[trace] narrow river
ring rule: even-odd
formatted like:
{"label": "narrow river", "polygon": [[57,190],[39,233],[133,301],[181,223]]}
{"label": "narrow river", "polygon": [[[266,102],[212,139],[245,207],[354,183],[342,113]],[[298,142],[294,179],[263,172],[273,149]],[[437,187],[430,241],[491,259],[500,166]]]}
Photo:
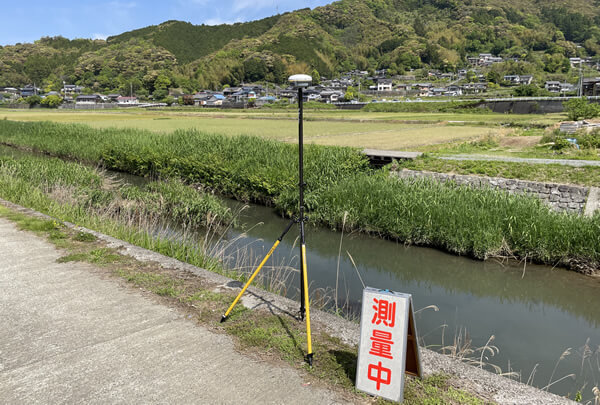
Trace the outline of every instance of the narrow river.
{"label": "narrow river", "polygon": [[[423,345],[439,351],[442,346],[453,346],[457,339],[463,339],[457,346],[463,346],[471,340],[470,347],[463,348],[474,350],[485,345],[493,335],[494,339],[490,344],[500,349],[493,357],[486,351],[482,361],[501,367],[502,372],[521,372],[520,380],[542,388],[551,383],[550,391],[573,398],[577,390],[582,390],[586,399],[591,396],[591,387],[600,384],[600,280],[558,268],[492,260],[481,262],[451,255],[429,248],[409,247],[393,242],[358,234],[344,234],[309,225],[307,229],[307,263],[312,294],[322,296],[323,290],[333,299],[337,285],[338,305],[354,313],[359,306],[363,285],[413,294],[416,310],[424,309],[416,315],[417,327]],[[232,266],[249,265],[261,259],[287,225],[288,220],[278,216],[268,207],[250,205],[240,213],[240,226],[228,232],[223,238],[230,241],[226,251]],[[285,273],[280,267],[298,268],[297,227],[294,227],[277,249],[270,263],[278,265],[264,270]],[[291,271],[285,282],[288,297],[297,296],[299,279],[297,272]],[[0,147],[0,155],[22,155],[11,149]],[[136,183],[144,180],[135,177],[117,175],[125,181]],[[240,264],[238,255],[240,251],[253,262]],[[466,356],[479,363],[481,351],[476,351]],[[231,207],[239,207],[240,203],[229,201]],[[568,348],[570,353],[558,361]],[[336,307],[331,300],[329,307]],[[576,376],[563,378],[571,373]]]}

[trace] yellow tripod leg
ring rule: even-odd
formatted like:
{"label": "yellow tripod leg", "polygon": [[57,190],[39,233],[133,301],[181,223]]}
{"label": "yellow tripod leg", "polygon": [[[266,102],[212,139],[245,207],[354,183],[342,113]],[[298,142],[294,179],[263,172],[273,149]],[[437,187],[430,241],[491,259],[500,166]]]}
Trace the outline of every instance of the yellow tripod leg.
{"label": "yellow tripod leg", "polygon": [[312,366],[313,355],[312,346],[311,330],[310,319],[309,296],[308,280],[307,276],[306,255],[306,248],[304,244],[301,247],[303,267],[302,272],[304,292],[305,305],[306,317],[307,341],[307,360],[310,366]]}
{"label": "yellow tripod leg", "polygon": [[283,239],[292,226],[296,222],[292,219],[280,236],[256,269],[242,289],[234,301],[222,317],[220,322],[224,322],[242,296],[254,279],[258,274],[266,262]]}
{"label": "yellow tripod leg", "polygon": [[258,274],[262,268],[274,251],[279,244],[281,240],[277,240],[264,258],[249,279],[228,309],[222,317],[220,322],[224,322],[242,296],[254,279]]}

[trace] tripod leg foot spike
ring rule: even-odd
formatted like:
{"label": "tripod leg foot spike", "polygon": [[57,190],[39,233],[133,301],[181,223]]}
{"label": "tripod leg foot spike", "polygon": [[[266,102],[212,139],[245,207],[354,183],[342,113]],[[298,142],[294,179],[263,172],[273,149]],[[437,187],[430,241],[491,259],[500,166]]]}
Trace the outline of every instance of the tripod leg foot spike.
{"label": "tripod leg foot spike", "polygon": [[220,323],[222,323],[226,321],[227,317],[228,316],[223,315],[220,321]]}
{"label": "tripod leg foot spike", "polygon": [[312,367],[313,363],[313,353],[308,353],[306,357],[306,361],[307,361],[310,367]]}

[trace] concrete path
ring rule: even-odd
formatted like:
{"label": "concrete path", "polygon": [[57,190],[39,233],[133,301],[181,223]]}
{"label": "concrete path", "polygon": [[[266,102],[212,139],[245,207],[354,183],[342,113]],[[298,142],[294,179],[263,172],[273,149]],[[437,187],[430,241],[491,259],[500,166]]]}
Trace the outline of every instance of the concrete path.
{"label": "concrete path", "polygon": [[576,167],[591,166],[600,166],[600,160],[584,160],[562,159],[550,159],[528,158],[494,156],[482,155],[455,155],[451,156],[446,156],[440,157],[440,159],[447,160],[465,160],[488,161],[492,161],[515,162],[520,163],[543,164],[558,164]]}
{"label": "concrete path", "polygon": [[17,230],[10,221],[0,220],[0,404],[69,403],[132,403],[207,404],[240,403],[274,404],[341,403],[345,402],[328,391],[305,385],[302,378],[296,371],[259,362],[236,352],[229,337],[211,332],[183,318],[176,312],[95,273],[91,265],[82,263],[55,263],[60,254],[52,245],[34,235]]}

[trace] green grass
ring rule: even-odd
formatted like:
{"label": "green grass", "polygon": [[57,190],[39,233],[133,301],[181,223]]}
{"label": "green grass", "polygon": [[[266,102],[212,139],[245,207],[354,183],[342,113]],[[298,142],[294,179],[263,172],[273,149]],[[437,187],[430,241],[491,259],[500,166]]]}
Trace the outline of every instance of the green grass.
{"label": "green grass", "polygon": [[97,238],[92,234],[87,232],[81,231],[79,231],[74,238],[76,240],[82,242],[93,242],[97,240]]}
{"label": "green grass", "polygon": [[555,212],[535,198],[516,195],[490,189],[473,189],[468,187],[425,180],[400,180],[381,173],[371,176],[360,174],[344,179],[322,193],[311,218],[324,222],[340,230],[343,223],[347,230],[360,230],[412,244],[434,246],[453,253],[483,259],[496,256],[526,258],[542,263],[565,266],[584,271],[594,271],[600,264],[600,215],[589,218],[571,214]]}
{"label": "green grass", "polygon": [[399,169],[423,170],[442,173],[469,174],[527,180],[533,181],[563,183],[598,187],[600,183],[600,167],[589,166],[585,167],[574,167],[557,164],[548,165],[493,161],[476,161],[472,160],[466,161],[445,160],[433,158],[424,158],[411,161],[397,162],[394,167]]}
{"label": "green grass", "polygon": [[57,261],[63,263],[76,261],[93,263],[91,264],[103,265],[114,262],[120,260],[121,256],[115,253],[110,249],[103,248],[99,249],[95,249],[88,252],[76,253],[71,254],[62,257]]}
{"label": "green grass", "polygon": [[166,275],[146,272],[142,272],[129,269],[119,269],[115,271],[118,276],[135,285],[161,296],[177,298],[184,293],[182,281]]}

